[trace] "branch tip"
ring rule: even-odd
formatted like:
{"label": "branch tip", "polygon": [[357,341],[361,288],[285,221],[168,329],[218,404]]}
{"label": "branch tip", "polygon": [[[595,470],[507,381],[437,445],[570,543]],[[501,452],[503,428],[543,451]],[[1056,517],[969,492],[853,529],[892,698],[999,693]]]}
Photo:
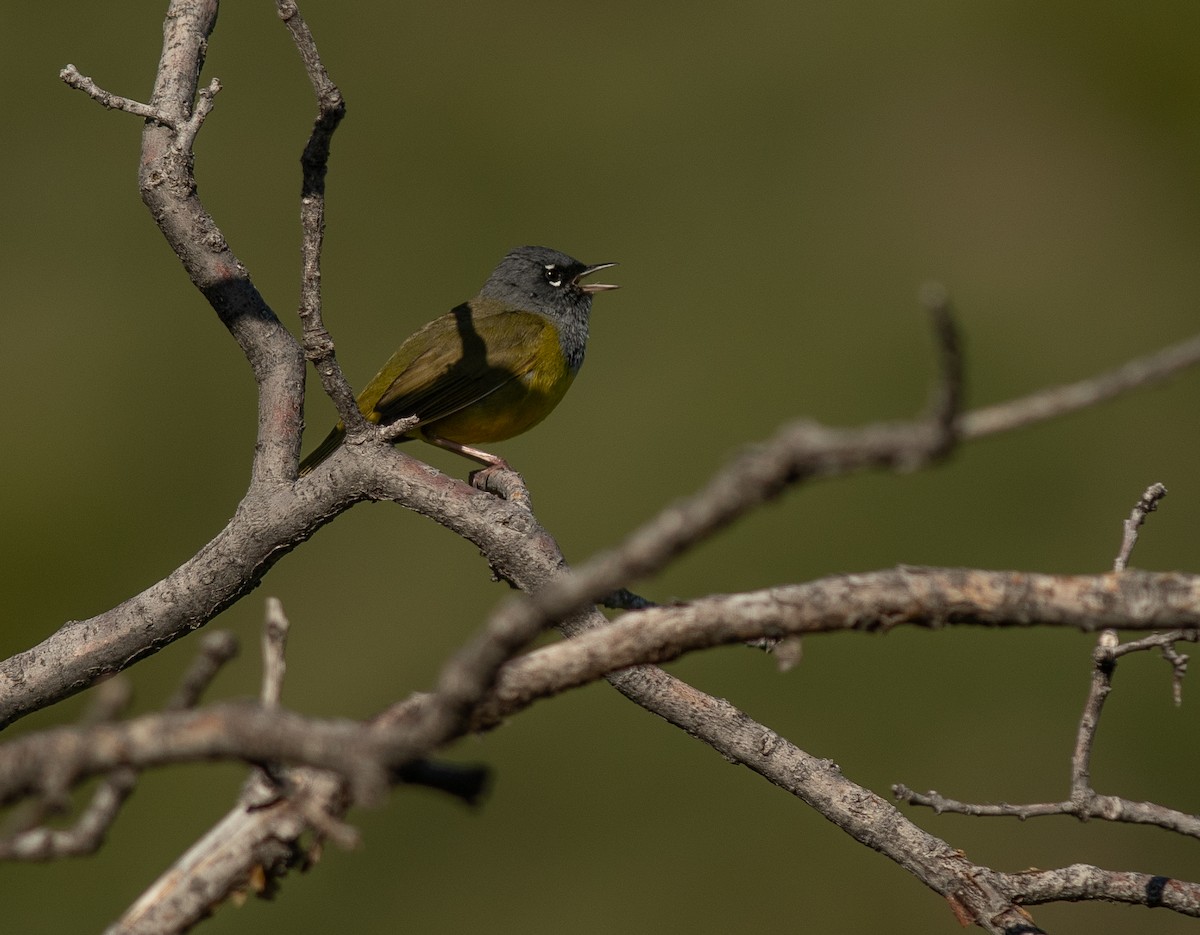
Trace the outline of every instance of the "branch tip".
{"label": "branch tip", "polygon": [[161,124],[175,130],[177,126],[174,120],[158,109],[151,106],[107,91],[98,86],[92,78],[84,75],[72,64],[68,64],[59,71],[59,78],[70,87],[81,91],[106,108],[120,110]]}
{"label": "branch tip", "polygon": [[1114,571],[1120,572],[1126,568],[1132,551],[1138,540],[1139,530],[1149,513],[1156,511],[1159,503],[1167,494],[1167,488],[1161,483],[1155,483],[1148,486],[1133,508],[1128,518],[1123,521],[1123,534],[1122,543],[1113,565]]}

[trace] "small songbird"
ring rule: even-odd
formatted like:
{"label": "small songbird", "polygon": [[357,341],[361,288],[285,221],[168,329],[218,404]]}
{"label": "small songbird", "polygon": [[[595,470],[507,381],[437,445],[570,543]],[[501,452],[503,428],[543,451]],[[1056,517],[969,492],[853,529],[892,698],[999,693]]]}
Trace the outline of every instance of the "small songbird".
{"label": "small songbird", "polygon": [[[489,466],[508,468],[503,458],[471,446],[508,439],[524,432],[543,420],[562,399],[584,361],[592,296],[598,292],[616,289],[616,285],[580,282],[584,277],[617,264],[587,265],[567,255],[545,247],[527,246],[514,249],[501,261],[475,297],[429,323],[406,339],[358,397],[358,409],[370,423],[385,424],[414,415],[420,423],[396,442],[418,438]],[[341,444],[346,431],[340,422],[300,466],[300,476],[309,473]]]}

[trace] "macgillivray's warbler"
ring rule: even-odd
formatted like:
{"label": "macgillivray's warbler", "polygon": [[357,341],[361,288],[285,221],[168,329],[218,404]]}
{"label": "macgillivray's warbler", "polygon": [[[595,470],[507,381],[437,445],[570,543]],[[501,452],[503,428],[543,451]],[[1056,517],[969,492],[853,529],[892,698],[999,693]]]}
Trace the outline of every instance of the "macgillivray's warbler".
{"label": "macgillivray's warbler", "polygon": [[[429,323],[406,339],[356,399],[359,410],[370,423],[385,424],[415,415],[420,421],[410,433],[400,437],[397,442],[418,438],[491,467],[509,468],[502,458],[471,446],[508,439],[524,432],[543,420],[562,399],[582,364],[585,355],[592,295],[614,289],[615,285],[580,282],[584,277],[617,264],[586,265],[567,255],[545,247],[527,246],[512,250],[495,269],[475,297]],[[300,466],[300,476],[309,473],[341,444],[346,431],[340,422]]]}

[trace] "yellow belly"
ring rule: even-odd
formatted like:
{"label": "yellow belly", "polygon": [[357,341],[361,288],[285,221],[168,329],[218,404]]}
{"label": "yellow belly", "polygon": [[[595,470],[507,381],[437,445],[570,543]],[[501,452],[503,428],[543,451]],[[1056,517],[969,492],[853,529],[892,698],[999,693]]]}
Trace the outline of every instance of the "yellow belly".
{"label": "yellow belly", "polygon": [[419,430],[424,434],[433,435],[455,442],[468,445],[506,440],[526,431],[544,419],[562,399],[575,376],[565,366],[539,369],[539,371],[513,380],[477,402],[437,421],[421,425]]}

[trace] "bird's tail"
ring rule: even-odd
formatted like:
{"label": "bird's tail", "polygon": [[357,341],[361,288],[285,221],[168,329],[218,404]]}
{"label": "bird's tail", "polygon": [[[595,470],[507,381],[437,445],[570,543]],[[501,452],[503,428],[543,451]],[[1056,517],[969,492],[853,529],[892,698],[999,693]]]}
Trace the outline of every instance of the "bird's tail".
{"label": "bird's tail", "polygon": [[345,435],[345,427],[339,422],[319,446],[303,459],[299,467],[299,476],[303,477],[309,473],[329,456],[340,446]]}

